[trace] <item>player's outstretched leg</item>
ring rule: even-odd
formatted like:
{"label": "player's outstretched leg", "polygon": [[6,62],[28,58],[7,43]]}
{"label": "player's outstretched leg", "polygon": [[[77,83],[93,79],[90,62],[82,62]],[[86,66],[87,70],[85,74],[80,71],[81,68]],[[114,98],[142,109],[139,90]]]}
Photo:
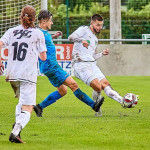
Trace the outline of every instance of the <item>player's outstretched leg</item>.
{"label": "player's outstretched leg", "polygon": [[48,106],[52,104],[62,97],[58,91],[54,91],[54,92],[50,94],[39,104],[38,104],[35,106],[33,108],[37,116],[38,117],[42,117],[43,109]]}
{"label": "player's outstretched leg", "polygon": [[119,103],[121,104],[122,107],[123,105],[123,97],[120,96],[116,91],[111,88],[111,86],[106,86],[104,89],[105,94],[109,97],[113,99]]}
{"label": "player's outstretched leg", "polygon": [[98,112],[99,109],[103,103],[104,99],[104,97],[103,97],[96,102],[95,102],[87,95],[78,88],[74,93],[75,96],[83,102],[87,104],[88,106],[92,107],[92,109],[96,112]]}
{"label": "player's outstretched leg", "polygon": [[[97,102],[98,99],[101,99],[101,92],[96,92],[98,91],[93,90],[92,97],[95,103],[96,102]],[[102,110],[100,106],[100,108],[97,113],[96,111],[95,114],[96,117],[99,116],[101,117],[102,115]]]}

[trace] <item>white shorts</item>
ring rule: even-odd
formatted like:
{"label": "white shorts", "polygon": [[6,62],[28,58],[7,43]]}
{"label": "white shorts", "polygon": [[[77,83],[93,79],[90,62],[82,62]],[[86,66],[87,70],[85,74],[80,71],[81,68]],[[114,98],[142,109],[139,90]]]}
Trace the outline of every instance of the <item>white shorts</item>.
{"label": "white shorts", "polygon": [[85,83],[90,86],[91,81],[95,79],[99,79],[99,81],[100,81],[106,77],[104,75],[96,64],[95,62],[77,62],[79,63],[75,63],[73,66],[74,73],[75,77],[79,78],[81,80]]}
{"label": "white shorts", "polygon": [[34,83],[19,81],[10,81],[10,83],[14,91],[16,99],[17,98],[19,98],[19,103],[23,105],[36,105],[36,84]]}

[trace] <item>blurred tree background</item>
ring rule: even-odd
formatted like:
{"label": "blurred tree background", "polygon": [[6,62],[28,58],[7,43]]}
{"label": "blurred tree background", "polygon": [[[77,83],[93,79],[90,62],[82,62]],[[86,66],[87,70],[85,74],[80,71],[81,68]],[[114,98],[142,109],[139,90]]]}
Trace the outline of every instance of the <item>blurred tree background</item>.
{"label": "blurred tree background", "polygon": [[[109,19],[110,21],[109,8],[109,2],[110,0],[78,0],[48,0],[48,8],[53,14],[53,18],[54,24],[52,28],[53,31],[61,31],[63,32],[63,36],[62,38],[66,39],[68,36],[70,34],[80,26],[85,25],[89,25],[90,23],[90,19],[93,14],[97,13],[102,15],[104,19],[104,26],[102,32],[98,36],[98,38],[103,39],[108,39],[110,38],[109,23],[110,25]],[[143,33],[144,34],[149,34],[150,32],[150,0],[121,0],[121,12],[122,34],[122,38],[125,39],[141,39]],[[19,22],[19,17],[22,6],[23,5],[30,4],[37,8],[37,13],[38,13],[40,9],[40,5],[41,0],[25,0],[27,1],[19,0],[0,0],[0,32],[1,34],[6,31],[6,29],[15,25]],[[125,43],[129,43],[131,42],[127,42]],[[136,42],[139,43],[141,42]]]}
{"label": "blurred tree background", "polygon": [[[49,0],[48,7],[49,10],[53,13],[54,17],[54,24],[52,29],[57,31],[58,30],[62,31],[64,34],[63,33],[63,38],[67,38],[67,32],[70,34],[80,26],[85,25],[89,25],[90,23],[90,19],[93,14],[97,13],[102,15],[104,19],[104,28],[100,35],[99,34],[98,38],[105,39],[109,39],[109,0],[57,0]],[[125,39],[141,39],[142,34],[146,34],[150,33],[150,0],[121,0],[122,16],[122,38]],[[68,15],[68,22],[66,21],[67,19],[67,13]],[[126,42],[129,43],[131,42]]]}

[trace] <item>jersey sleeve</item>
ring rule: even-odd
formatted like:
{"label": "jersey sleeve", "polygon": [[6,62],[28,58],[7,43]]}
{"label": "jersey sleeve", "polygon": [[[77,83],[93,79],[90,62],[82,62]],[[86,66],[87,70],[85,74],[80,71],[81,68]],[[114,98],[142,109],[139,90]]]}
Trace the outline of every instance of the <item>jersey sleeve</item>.
{"label": "jersey sleeve", "polygon": [[2,41],[4,45],[4,46],[8,46],[9,44],[10,39],[11,35],[11,29],[8,29],[1,38],[0,41]]}
{"label": "jersey sleeve", "polygon": [[39,41],[37,45],[38,51],[40,53],[46,51],[47,51],[47,50],[45,42],[45,38],[43,32],[39,30]]}
{"label": "jersey sleeve", "polygon": [[85,28],[87,27],[82,26],[80,27],[69,36],[68,39],[73,42],[82,42],[83,40],[87,40],[83,38],[83,37],[85,33]]}

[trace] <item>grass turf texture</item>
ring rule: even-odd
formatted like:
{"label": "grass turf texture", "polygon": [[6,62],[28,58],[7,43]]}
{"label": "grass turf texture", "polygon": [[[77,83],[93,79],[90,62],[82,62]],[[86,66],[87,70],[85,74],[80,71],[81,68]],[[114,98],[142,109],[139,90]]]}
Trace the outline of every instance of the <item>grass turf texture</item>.
{"label": "grass turf texture", "polygon": [[[72,149],[81,150],[142,150],[150,149],[150,96],[149,92],[150,88],[150,77],[146,76],[142,77],[138,76],[131,77],[127,76],[126,77],[122,76],[111,76],[107,77],[111,84],[113,88],[117,91],[122,95],[131,92],[140,96],[140,99],[137,106],[134,108],[127,109],[123,109],[119,104],[102,93],[105,97],[105,101],[102,107],[103,115],[102,117],[94,117],[95,112],[89,107],[83,103],[78,100],[72,93],[72,91],[68,88],[68,94],[64,97],[49,107],[44,110],[43,117],[41,118],[36,117],[35,113],[33,112],[30,122],[28,124],[22,131],[21,137],[27,144],[20,144],[10,143],[8,140],[12,125],[14,122],[15,105],[17,104],[17,99],[13,98],[14,96],[13,92],[9,84],[4,81],[4,77],[0,76],[0,149],[7,150],[19,149],[26,150],[30,149],[31,150],[37,149],[44,150],[48,149],[59,150],[74,150]],[[37,90],[37,101],[38,103],[46,97],[50,93],[56,89],[51,85],[46,77],[38,77]],[[79,80],[75,78],[75,79],[82,90],[90,96],[93,90]]]}

